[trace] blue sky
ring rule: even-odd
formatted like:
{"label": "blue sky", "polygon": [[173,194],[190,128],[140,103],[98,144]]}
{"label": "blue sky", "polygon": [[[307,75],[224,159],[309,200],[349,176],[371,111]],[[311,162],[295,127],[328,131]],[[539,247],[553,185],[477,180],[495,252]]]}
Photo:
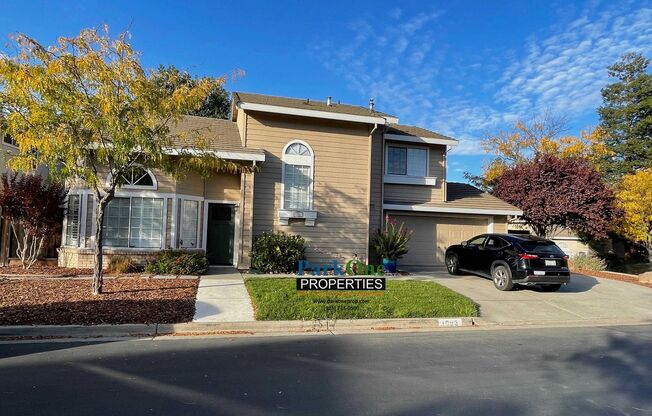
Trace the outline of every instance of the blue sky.
{"label": "blue sky", "polygon": [[242,69],[245,77],[227,82],[227,89],[324,100],[329,95],[342,102],[364,105],[374,96],[377,109],[398,116],[402,123],[415,124],[461,139],[461,144],[449,157],[449,180],[463,180],[463,171],[479,173],[487,157],[478,144],[486,131],[494,131],[519,118],[528,118],[547,110],[567,117],[569,135],[597,123],[596,109],[600,102],[600,89],[609,81],[605,68],[630,49],[652,56],[652,1],[494,1],[407,1],[399,2],[377,1],[279,2],[267,1],[229,2],[216,1],[172,2],[107,1],[78,3],[16,1],[3,3],[0,18],[0,34],[6,42],[9,33],[24,32],[48,45],[59,35],[75,35],[81,28],[108,24],[114,34],[129,29],[134,46],[142,52],[143,65],[173,64],[196,75],[218,76]]}

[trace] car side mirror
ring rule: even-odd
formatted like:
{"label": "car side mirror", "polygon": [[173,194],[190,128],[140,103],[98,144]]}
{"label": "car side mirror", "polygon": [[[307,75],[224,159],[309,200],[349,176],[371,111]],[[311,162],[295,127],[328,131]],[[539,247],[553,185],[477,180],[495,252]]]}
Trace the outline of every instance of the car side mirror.
{"label": "car side mirror", "polygon": [[462,247],[467,247],[468,245],[468,241],[462,241],[461,244]]}

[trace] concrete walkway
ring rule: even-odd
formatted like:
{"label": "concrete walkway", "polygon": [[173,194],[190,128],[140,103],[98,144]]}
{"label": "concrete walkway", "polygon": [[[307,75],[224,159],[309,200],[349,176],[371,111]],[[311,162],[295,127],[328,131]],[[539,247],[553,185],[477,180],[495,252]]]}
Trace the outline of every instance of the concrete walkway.
{"label": "concrete walkway", "polygon": [[254,321],[254,315],[253,308],[241,275],[235,269],[223,268],[214,268],[206,275],[201,277],[197,294],[195,315],[192,321],[205,323],[216,322],[249,322]]}
{"label": "concrete walkway", "polygon": [[502,325],[516,325],[526,323],[535,323],[540,324],[566,322],[588,323],[604,320],[613,320],[618,322],[641,321],[652,322],[652,289],[624,282],[606,279],[600,279],[577,274],[572,275],[570,284],[561,288],[559,292],[547,293],[523,286],[512,292],[502,292],[495,289],[491,280],[473,276],[450,276],[444,268],[425,270],[413,270],[413,275],[408,278],[433,280],[470,298],[480,306],[480,317]]}

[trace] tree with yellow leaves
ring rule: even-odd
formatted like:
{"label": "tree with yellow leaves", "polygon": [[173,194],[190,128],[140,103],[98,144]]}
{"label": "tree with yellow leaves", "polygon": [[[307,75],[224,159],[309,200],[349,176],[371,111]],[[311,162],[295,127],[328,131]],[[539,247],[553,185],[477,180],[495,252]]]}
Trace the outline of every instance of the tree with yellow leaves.
{"label": "tree with yellow leaves", "polygon": [[[14,37],[17,53],[12,57],[0,55],[0,120],[18,143],[19,153],[9,164],[13,170],[30,170],[36,165],[46,165],[54,178],[62,181],[81,180],[93,191],[97,202],[95,214],[96,221],[93,293],[98,294],[102,291],[102,276],[103,219],[107,205],[114,197],[117,188],[124,184],[129,170],[136,164],[146,169],[157,168],[178,176],[190,167],[206,175],[219,170],[235,171],[242,168],[202,150],[207,145],[198,139],[190,151],[181,150],[173,159],[169,154],[173,144],[169,128],[184,115],[201,107],[212,92],[223,83],[224,79],[200,78],[191,85],[183,84],[171,92],[155,80],[155,71],[147,71],[141,67],[138,54],[129,43],[127,32],[113,39],[105,26],[103,30],[85,29],[76,37],[60,37],[55,45],[46,47],[23,33]],[[99,171],[109,168],[109,179]]]}
{"label": "tree with yellow leaves", "polygon": [[618,186],[616,194],[616,200],[619,206],[624,212],[624,214],[618,223],[620,233],[633,240],[644,244],[649,251],[652,252],[652,169],[645,169],[624,176],[621,183]]}
{"label": "tree with yellow leaves", "polygon": [[495,182],[509,167],[533,160],[538,156],[547,155],[555,155],[561,157],[583,157],[595,164],[608,153],[605,143],[605,134],[603,129],[599,128],[589,131],[582,131],[579,137],[559,135],[564,129],[565,121],[548,113],[529,121],[518,120],[513,123],[509,130],[501,130],[496,133],[487,133],[482,143],[484,151],[494,156],[493,160],[484,167],[482,176],[467,175],[467,179],[486,189],[492,188]]}

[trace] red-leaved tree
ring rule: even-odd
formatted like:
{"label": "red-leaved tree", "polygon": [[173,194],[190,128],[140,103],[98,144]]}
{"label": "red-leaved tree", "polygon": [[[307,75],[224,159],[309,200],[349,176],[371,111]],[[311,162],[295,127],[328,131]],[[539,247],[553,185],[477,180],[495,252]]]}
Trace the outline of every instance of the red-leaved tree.
{"label": "red-leaved tree", "polygon": [[570,157],[560,158],[553,155],[541,155],[530,161],[521,163],[507,169],[497,180],[492,194],[524,210],[522,218],[539,237],[551,237],[560,227],[567,227],[579,233],[585,234],[597,239],[605,238],[609,227],[618,211],[614,204],[614,194],[603,182],[600,174],[590,162],[580,157]]}
{"label": "red-leaved tree", "polygon": [[41,251],[46,238],[56,232],[63,219],[63,205],[65,198],[65,190],[63,186],[57,183],[46,183],[40,176],[31,174],[18,176],[17,172],[9,175],[2,174],[2,188],[0,192],[0,207],[2,207],[2,216],[10,222],[12,231],[17,243],[16,253],[25,269],[29,269],[36,261]]}

